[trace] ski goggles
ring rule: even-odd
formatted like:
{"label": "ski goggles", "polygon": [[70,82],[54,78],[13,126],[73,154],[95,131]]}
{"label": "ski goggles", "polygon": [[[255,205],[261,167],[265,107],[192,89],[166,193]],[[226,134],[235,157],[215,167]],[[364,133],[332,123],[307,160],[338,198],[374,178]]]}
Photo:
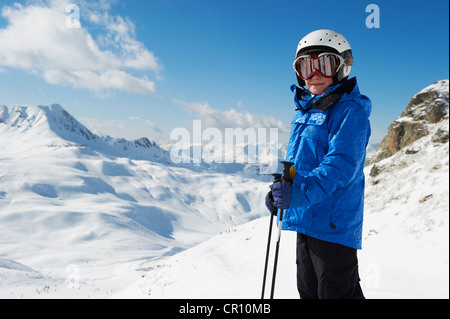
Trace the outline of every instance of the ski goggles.
{"label": "ski goggles", "polygon": [[307,80],[312,77],[316,73],[324,77],[329,78],[335,76],[341,67],[344,63],[344,59],[340,55],[332,53],[323,53],[316,56],[312,55],[306,55],[298,57],[294,62],[293,66],[296,73],[302,80]]}

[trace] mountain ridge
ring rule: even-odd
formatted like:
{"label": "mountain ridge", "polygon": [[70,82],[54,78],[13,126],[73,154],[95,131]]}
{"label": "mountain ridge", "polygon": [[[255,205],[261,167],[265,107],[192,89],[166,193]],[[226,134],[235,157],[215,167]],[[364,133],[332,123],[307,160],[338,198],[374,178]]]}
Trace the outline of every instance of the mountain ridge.
{"label": "mountain ridge", "polygon": [[[154,160],[166,164],[170,164],[170,157],[168,152],[160,147],[155,143],[144,137],[130,141],[123,138],[115,138],[108,136],[105,137],[96,135],[77,120],[59,104],[54,104],[47,106],[13,106],[11,107],[0,105],[0,122],[6,125],[17,129],[23,134],[32,133],[29,131],[40,130],[38,134],[40,139],[49,146],[56,146],[60,145],[68,146],[89,147],[116,156],[120,156],[131,157],[135,159],[141,159]],[[69,143],[61,142],[59,138]]]}

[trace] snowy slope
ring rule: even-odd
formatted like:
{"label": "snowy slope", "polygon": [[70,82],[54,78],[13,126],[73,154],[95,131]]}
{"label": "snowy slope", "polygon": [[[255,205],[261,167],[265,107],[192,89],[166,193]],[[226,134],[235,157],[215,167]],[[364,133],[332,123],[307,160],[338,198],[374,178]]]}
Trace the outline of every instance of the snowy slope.
{"label": "snowy slope", "polygon": [[[213,171],[204,172],[196,167],[189,169],[168,164],[167,152],[145,139],[135,141],[115,140],[94,135],[57,104],[47,107],[0,107],[0,297],[62,297],[66,296],[85,297],[90,296],[103,297],[140,277],[139,269],[144,269],[147,261],[184,250],[229,228],[262,216],[265,212],[261,198],[265,195],[269,178],[260,176],[260,180],[238,175],[220,174]],[[74,276],[80,289],[74,289],[66,281]]]}
{"label": "snowy slope", "polygon": [[[359,252],[360,274],[362,286],[367,298],[449,298],[449,143],[435,140],[443,131],[448,133],[448,80],[445,85],[432,85],[421,92],[434,90],[446,92],[437,95],[447,96],[447,114],[441,122],[427,126],[430,133],[389,158],[365,168],[366,186],[365,216],[363,250]],[[260,298],[269,221],[269,216],[232,229],[180,254],[150,263],[151,271],[126,289],[113,297],[118,298]],[[277,277],[276,298],[298,298],[295,279],[295,233],[283,231]],[[269,294],[272,270],[269,270],[266,298]],[[272,259],[274,249],[272,245]]]}
{"label": "snowy slope", "polygon": [[[367,298],[449,298],[449,181],[448,144],[436,145],[425,139],[412,145],[422,151],[412,155],[403,152],[380,163],[387,168],[374,178],[370,177],[371,166],[366,168],[367,186],[363,250],[359,252],[360,273],[362,286]],[[128,288],[113,297],[118,298],[260,298],[269,219],[265,217],[233,229],[193,248],[170,257],[150,263],[151,271]],[[282,235],[275,298],[298,298],[295,279],[295,233],[283,231]],[[266,294],[268,298],[272,271],[269,274]]]}
{"label": "snowy slope", "polygon": [[[59,106],[41,107],[0,107],[0,298],[260,298],[269,221],[263,201],[270,178],[239,171],[234,174],[225,174],[199,167],[181,167],[169,164],[166,152],[147,140],[138,142],[99,137],[91,133]],[[448,113],[443,121],[426,126],[430,133],[392,156],[366,167],[366,202],[363,249],[359,254],[362,285],[367,298],[449,298],[448,258],[449,160],[448,139],[436,138],[449,130]],[[276,298],[298,298],[295,280],[295,233],[283,232],[278,268]],[[446,86],[428,90],[448,90],[448,80]],[[266,289],[270,290],[271,268]]]}

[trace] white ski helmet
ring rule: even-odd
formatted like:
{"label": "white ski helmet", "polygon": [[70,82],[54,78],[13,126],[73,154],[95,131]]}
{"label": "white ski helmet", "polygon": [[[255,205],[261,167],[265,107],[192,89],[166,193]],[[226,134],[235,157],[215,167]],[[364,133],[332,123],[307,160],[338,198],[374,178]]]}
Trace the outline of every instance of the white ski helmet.
{"label": "white ski helmet", "polygon": [[[332,30],[324,29],[320,30],[317,30],[307,35],[299,42],[296,53],[296,58],[309,53],[312,51],[321,52],[327,52],[339,54],[344,59],[344,63],[338,72],[333,78],[334,83],[344,82],[350,74],[352,68],[353,62],[352,48],[346,38],[341,34]],[[297,76],[298,81],[300,86],[304,86],[305,84],[304,80]]]}

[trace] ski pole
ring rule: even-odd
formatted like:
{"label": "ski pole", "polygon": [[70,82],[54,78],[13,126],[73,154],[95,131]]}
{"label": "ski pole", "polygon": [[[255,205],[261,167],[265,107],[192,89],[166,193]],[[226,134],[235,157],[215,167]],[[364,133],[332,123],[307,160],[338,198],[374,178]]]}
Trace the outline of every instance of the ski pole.
{"label": "ski pole", "polygon": [[[275,287],[278,258],[280,244],[281,238],[282,223],[284,211],[284,209],[280,209],[279,211],[278,228],[278,234],[276,246],[275,257],[273,272],[272,283],[271,294],[270,298],[273,299]],[[282,182],[287,182],[292,183],[290,176],[290,172],[291,168],[294,164],[289,162],[282,162],[283,166]]]}
{"label": "ski pole", "polygon": [[[261,299],[264,299],[265,288],[266,282],[268,264],[271,239],[272,229],[273,223],[273,219],[274,215],[271,213],[269,228],[268,238],[267,245],[266,255],[264,271],[263,282],[262,288]],[[280,180],[281,180],[282,175],[280,174],[273,174],[274,179],[274,183]]]}

